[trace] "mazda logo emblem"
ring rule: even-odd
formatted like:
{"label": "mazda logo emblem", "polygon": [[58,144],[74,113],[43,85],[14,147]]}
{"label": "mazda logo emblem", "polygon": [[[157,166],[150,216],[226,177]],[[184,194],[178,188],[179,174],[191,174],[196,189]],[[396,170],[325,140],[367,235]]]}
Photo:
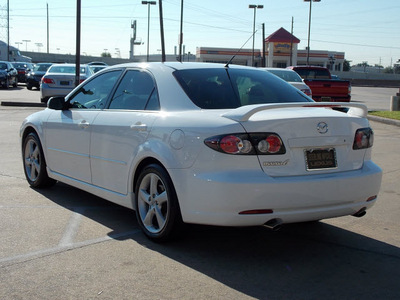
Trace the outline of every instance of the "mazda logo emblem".
{"label": "mazda logo emblem", "polygon": [[327,123],[323,122],[319,122],[317,125],[317,130],[320,134],[324,134],[328,132],[328,127]]}

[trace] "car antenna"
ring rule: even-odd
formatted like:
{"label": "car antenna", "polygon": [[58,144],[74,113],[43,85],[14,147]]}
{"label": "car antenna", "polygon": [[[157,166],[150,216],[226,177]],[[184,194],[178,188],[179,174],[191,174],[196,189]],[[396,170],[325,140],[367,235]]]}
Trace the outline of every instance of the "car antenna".
{"label": "car antenna", "polygon": [[231,58],[227,63],[225,66],[225,68],[229,68],[229,65],[233,60],[236,56],[243,48],[247,43],[255,34],[258,30],[255,30],[253,33],[248,39],[241,47]]}

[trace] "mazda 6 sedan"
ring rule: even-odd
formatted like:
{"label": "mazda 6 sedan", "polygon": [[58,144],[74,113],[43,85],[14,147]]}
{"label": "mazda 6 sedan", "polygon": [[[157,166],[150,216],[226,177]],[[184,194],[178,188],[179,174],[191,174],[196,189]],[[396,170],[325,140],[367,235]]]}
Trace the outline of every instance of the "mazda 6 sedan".
{"label": "mazda 6 sedan", "polygon": [[[350,215],[360,217],[375,204],[380,187],[382,171],[370,158],[374,135],[367,119],[367,109],[363,104],[345,103],[317,103],[300,91],[276,76],[255,68],[230,65],[173,62],[116,65],[103,70],[86,80],[65,97],[52,97],[45,109],[24,119],[20,132],[24,170],[28,183],[35,188],[47,187],[60,181],[136,211],[138,223],[145,234],[152,240],[165,241],[174,236],[185,223],[231,226],[265,226],[275,230],[285,223],[303,222]],[[333,108],[347,108],[346,114]]]}

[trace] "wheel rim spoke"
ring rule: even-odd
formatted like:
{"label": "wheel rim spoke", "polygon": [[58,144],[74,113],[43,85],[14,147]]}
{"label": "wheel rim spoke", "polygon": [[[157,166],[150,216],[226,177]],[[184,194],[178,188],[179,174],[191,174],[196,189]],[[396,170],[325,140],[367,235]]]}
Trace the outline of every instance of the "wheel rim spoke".
{"label": "wheel rim spoke", "polygon": [[162,213],[162,212],[158,206],[156,206],[154,210],[158,225],[158,228],[163,228],[165,224],[166,220],[163,214]]}
{"label": "wheel rim spoke", "polygon": [[31,181],[35,181],[37,178],[40,172],[40,151],[38,146],[35,141],[31,140],[26,144],[25,151],[25,167],[27,175]]}
{"label": "wheel rim spoke", "polygon": [[144,226],[149,232],[157,234],[162,231],[166,223],[168,212],[168,196],[163,182],[158,175],[153,173],[149,173],[143,178],[139,187],[138,194],[138,211],[142,222]]}

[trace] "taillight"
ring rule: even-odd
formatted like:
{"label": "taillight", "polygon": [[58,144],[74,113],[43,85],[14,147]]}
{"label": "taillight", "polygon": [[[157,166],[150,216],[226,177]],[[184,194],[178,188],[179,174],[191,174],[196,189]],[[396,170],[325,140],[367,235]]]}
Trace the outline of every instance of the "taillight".
{"label": "taillight", "polygon": [[282,154],[286,153],[285,147],[281,139],[278,134],[272,133],[252,133],[248,134],[231,134],[216,136],[208,138],[204,141],[206,145],[215,150],[223,153],[241,155],[267,155]]}
{"label": "taillight", "polygon": [[49,78],[47,78],[43,77],[42,80],[43,83],[50,84],[54,84],[55,83],[53,79]]}
{"label": "taillight", "polygon": [[359,129],[356,132],[353,144],[353,150],[356,150],[369,148],[373,146],[374,136],[372,129],[368,127],[369,128],[365,128]]}

